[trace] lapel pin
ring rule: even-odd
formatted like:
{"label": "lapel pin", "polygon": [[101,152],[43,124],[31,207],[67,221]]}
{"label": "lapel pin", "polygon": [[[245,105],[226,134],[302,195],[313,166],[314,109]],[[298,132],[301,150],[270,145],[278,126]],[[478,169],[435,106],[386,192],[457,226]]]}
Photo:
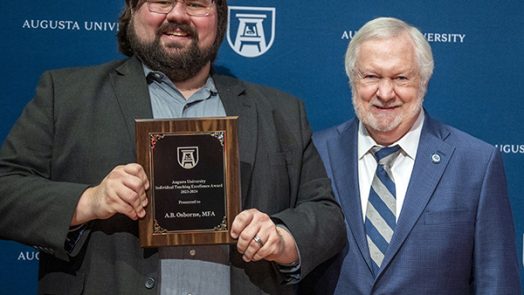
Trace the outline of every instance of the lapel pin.
{"label": "lapel pin", "polygon": [[440,155],[436,153],[434,153],[431,157],[433,163],[436,164],[440,163],[441,159]]}

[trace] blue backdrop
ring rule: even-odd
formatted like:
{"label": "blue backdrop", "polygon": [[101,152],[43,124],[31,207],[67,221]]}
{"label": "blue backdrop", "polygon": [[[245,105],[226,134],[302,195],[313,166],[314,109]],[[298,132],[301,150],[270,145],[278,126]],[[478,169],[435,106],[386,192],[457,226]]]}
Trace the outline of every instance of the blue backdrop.
{"label": "blue backdrop", "polygon": [[[312,128],[318,130],[340,123],[353,116],[349,89],[343,66],[343,57],[348,43],[355,31],[367,21],[377,16],[395,16],[418,26],[432,46],[436,65],[424,106],[432,116],[472,134],[498,147],[504,156],[515,223],[519,263],[523,279],[524,201],[524,126],[523,121],[524,77],[524,0],[495,1],[431,1],[409,0],[404,1],[344,0],[306,2],[294,0],[281,1],[271,0],[256,1],[230,0],[230,26],[216,63],[220,68],[246,80],[264,84],[292,93],[305,101]],[[38,78],[45,69],[96,64],[123,57],[118,53],[116,42],[117,20],[123,0],[94,0],[86,1],[42,0],[16,2],[0,1],[1,26],[0,60],[4,71],[0,80],[0,141],[4,139],[25,104],[32,98]],[[38,253],[30,247],[7,241],[0,241],[0,294],[31,294],[36,293]],[[21,228],[25,224],[12,224]]]}

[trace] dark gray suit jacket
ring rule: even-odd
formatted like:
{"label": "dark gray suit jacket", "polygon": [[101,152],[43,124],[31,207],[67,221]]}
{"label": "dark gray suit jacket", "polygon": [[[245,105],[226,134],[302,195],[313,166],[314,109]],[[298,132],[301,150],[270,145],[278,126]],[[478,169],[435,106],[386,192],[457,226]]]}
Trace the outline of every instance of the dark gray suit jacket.
{"label": "dark gray suit jacket", "polygon": [[[0,238],[42,247],[46,251],[40,255],[39,292],[45,294],[153,294],[157,292],[156,287],[150,288],[154,279],[158,280],[159,259],[156,249],[141,249],[137,237],[137,223],[122,215],[117,215],[107,220],[93,221],[71,256],[64,251],[64,242],[68,234],[69,225],[79,197],[88,186],[98,184],[109,171],[117,165],[135,162],[134,118],[152,118],[152,113],[147,85],[141,65],[135,57],[130,59],[89,68],[67,69],[47,72],[42,77],[34,99],[28,104],[6,140],[0,153]],[[341,210],[333,198],[329,182],[318,154],[311,141],[310,132],[302,103],[282,92],[219,75],[213,75],[214,80],[227,114],[239,116],[239,140],[241,168],[242,209],[255,208],[267,213],[287,226],[296,240],[300,251],[302,276],[310,272],[314,267],[340,250],[346,241]],[[244,263],[233,246],[231,253],[231,286],[233,294],[290,294],[296,292],[294,287],[280,285],[282,278],[274,264],[266,262]]]}

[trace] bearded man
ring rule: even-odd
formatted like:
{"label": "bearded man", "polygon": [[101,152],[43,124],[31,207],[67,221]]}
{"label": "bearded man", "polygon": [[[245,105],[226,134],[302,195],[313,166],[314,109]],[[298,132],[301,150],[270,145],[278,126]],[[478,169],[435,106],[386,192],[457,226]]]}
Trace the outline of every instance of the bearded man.
{"label": "bearded man", "polygon": [[[43,75],[34,98],[27,106],[0,150],[0,212],[4,213],[0,225],[0,237],[40,248],[39,294],[296,294],[298,282],[317,265],[337,253],[344,246],[345,234],[342,213],[332,195],[330,184],[317,151],[313,145],[303,105],[299,100],[279,91],[213,73],[212,66],[226,29],[227,5],[225,0],[180,0],[176,1],[126,0],[119,27],[119,46],[128,59],[86,68],[52,70]],[[135,162],[134,120],[140,118],[180,118],[220,116],[238,116],[242,206],[243,210],[232,223],[230,236],[238,241],[235,245],[187,246],[142,249],[139,244],[137,221],[145,216],[145,207],[149,205],[146,193],[150,185],[143,167]]]}

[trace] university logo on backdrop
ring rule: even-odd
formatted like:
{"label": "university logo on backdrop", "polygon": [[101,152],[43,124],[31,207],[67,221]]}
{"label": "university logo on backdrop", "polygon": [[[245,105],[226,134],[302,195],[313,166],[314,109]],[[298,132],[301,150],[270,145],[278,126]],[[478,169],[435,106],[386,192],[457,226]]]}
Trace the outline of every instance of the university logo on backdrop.
{"label": "university logo on backdrop", "polygon": [[266,53],[271,47],[274,41],[275,35],[275,21],[276,9],[273,7],[251,7],[229,6],[227,35],[227,39],[230,46],[236,53],[242,56],[252,58],[260,56]]}

